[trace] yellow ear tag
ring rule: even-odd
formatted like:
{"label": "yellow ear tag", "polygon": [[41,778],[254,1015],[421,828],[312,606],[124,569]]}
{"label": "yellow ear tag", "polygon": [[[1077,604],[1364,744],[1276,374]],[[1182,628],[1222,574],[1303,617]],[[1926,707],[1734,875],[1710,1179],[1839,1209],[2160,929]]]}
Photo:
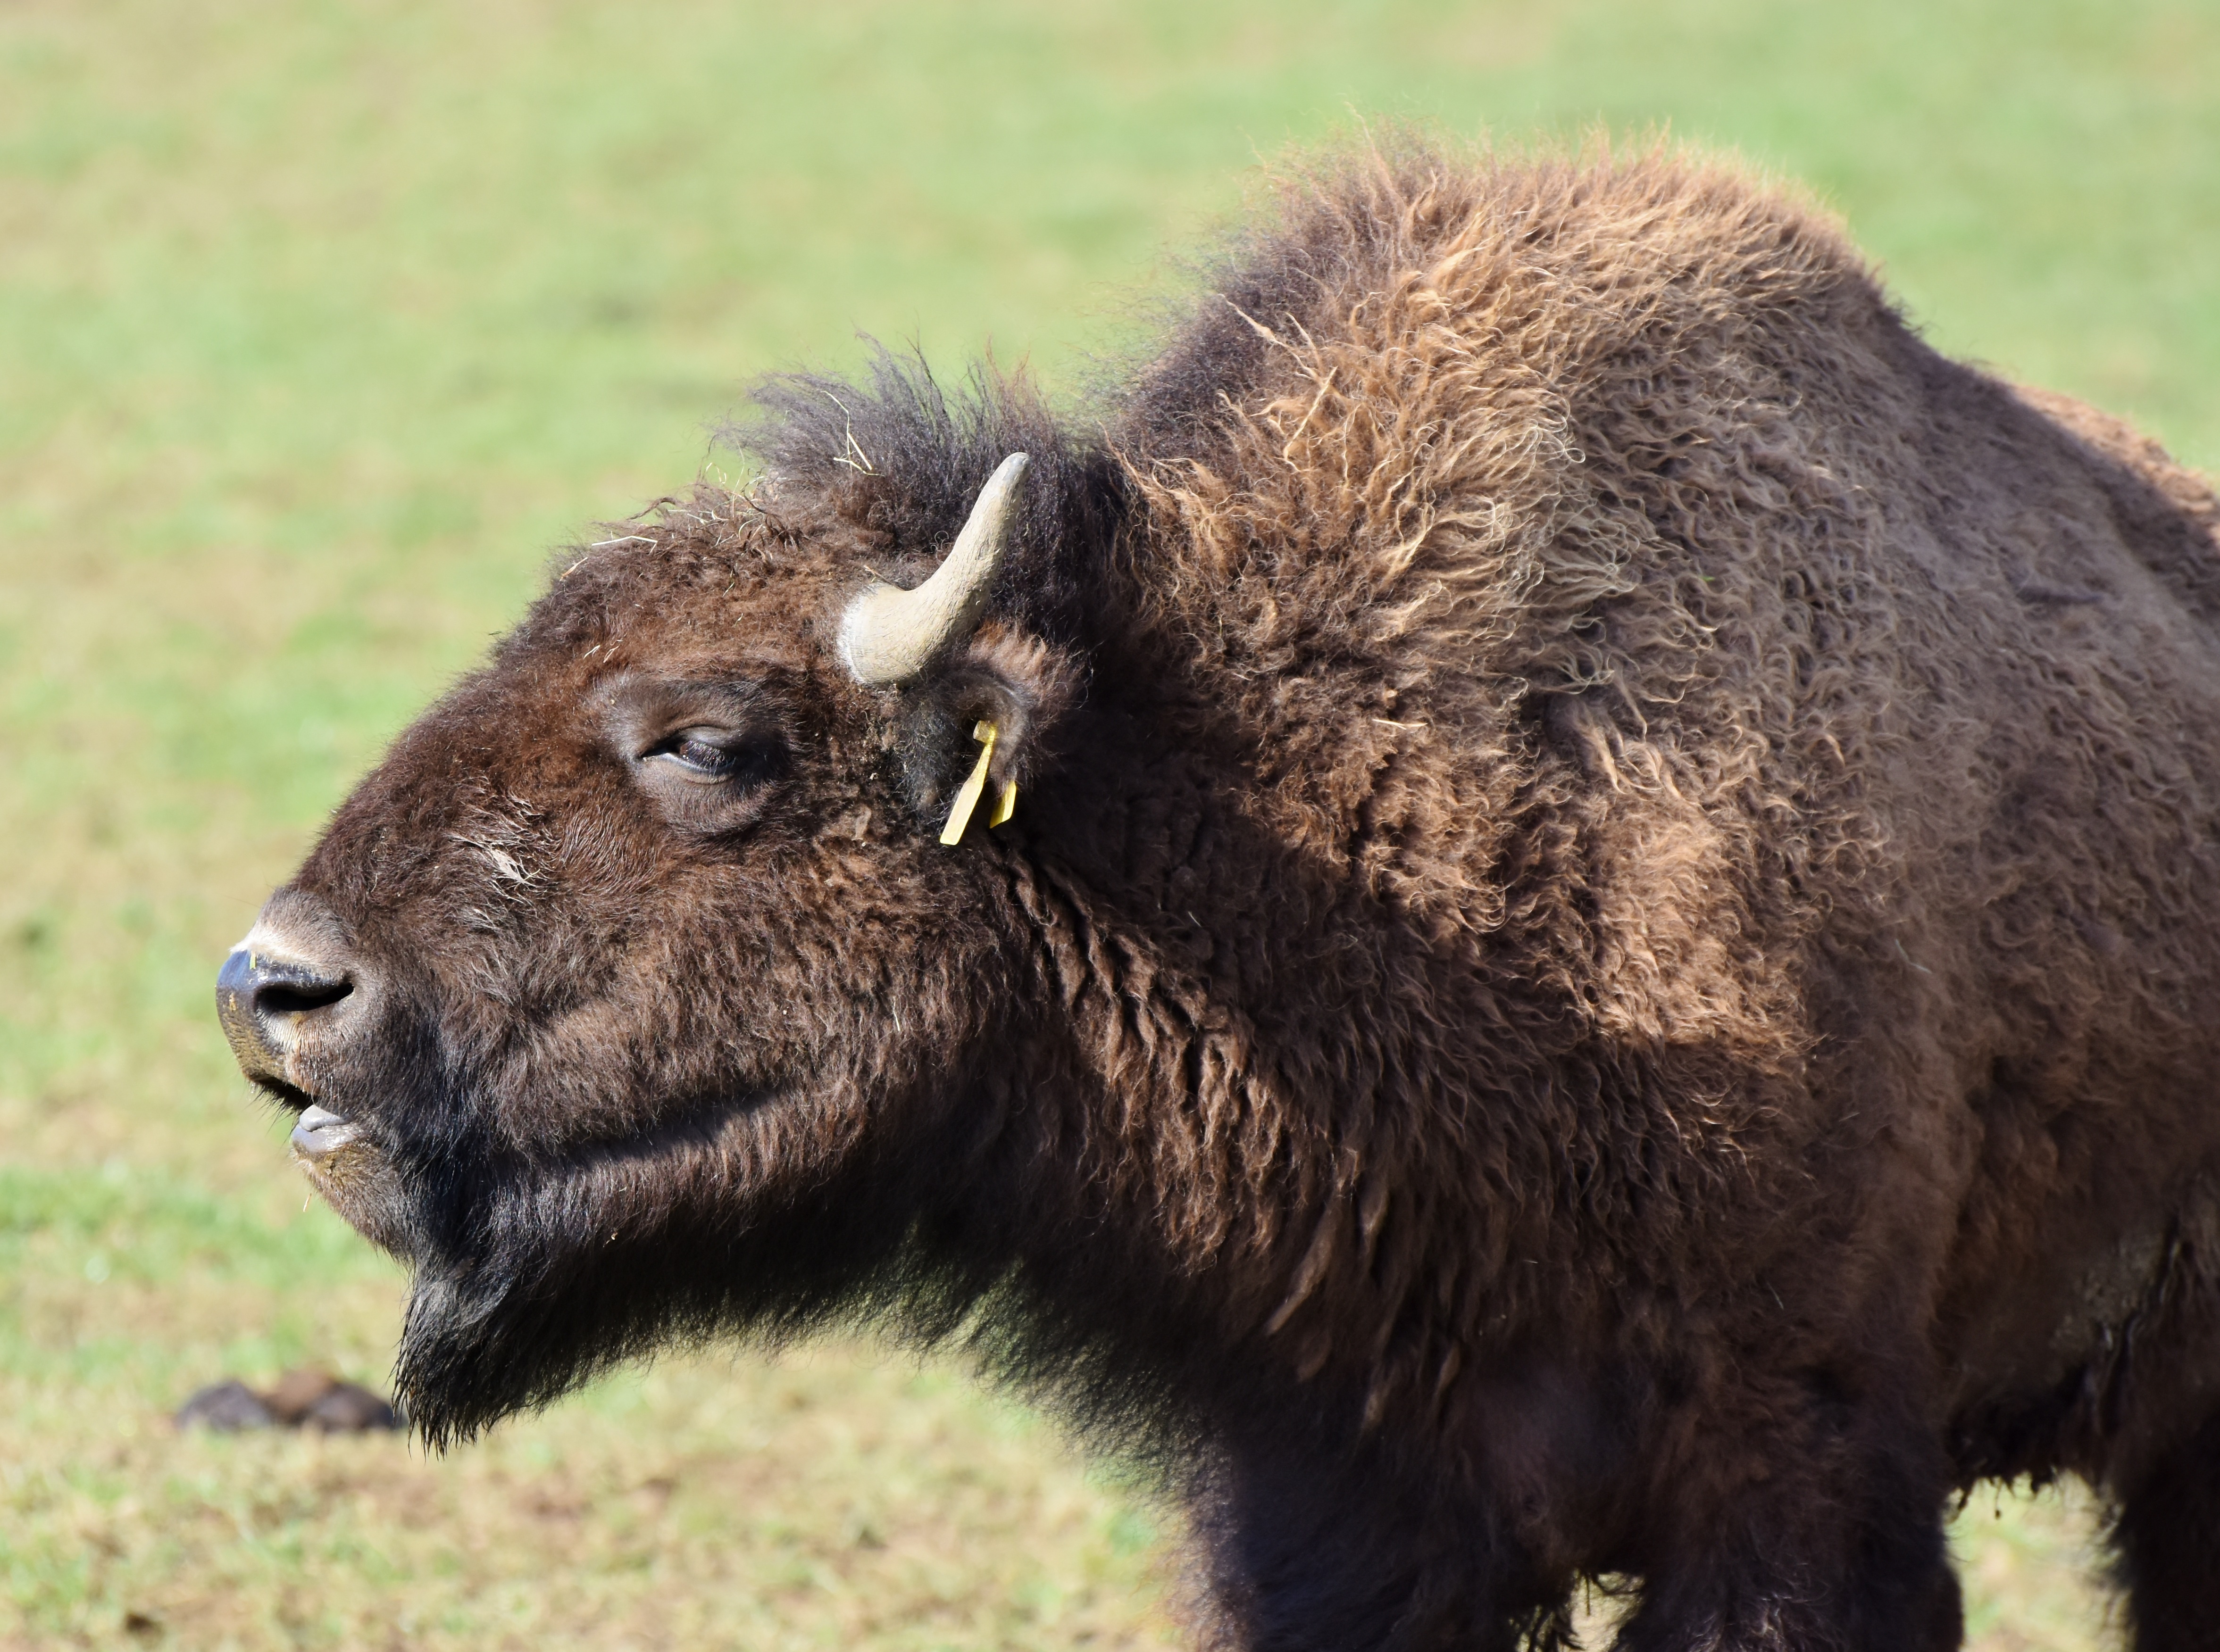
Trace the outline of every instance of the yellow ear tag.
{"label": "yellow ear tag", "polygon": [[995,807],[988,819],[989,828],[998,827],[1006,823],[1013,815],[1017,798],[1017,783],[1013,778],[1006,782]]}
{"label": "yellow ear tag", "polygon": [[[985,788],[989,764],[998,733],[995,724],[986,720],[976,723],[972,737],[982,744],[982,750],[973,769],[959,789],[939,840],[945,847],[958,845]],[[1013,788],[1006,789],[1005,801],[1013,803]]]}

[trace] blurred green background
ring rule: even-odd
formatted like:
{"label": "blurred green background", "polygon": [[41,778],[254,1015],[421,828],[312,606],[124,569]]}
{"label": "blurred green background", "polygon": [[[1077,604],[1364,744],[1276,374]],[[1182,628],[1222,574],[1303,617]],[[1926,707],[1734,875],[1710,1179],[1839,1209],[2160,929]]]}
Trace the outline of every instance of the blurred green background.
{"label": "blurred green background", "polygon": [[[859,327],[952,366],[988,345],[1069,392],[1145,337],[1144,317],[1183,289],[1178,260],[1238,214],[1264,159],[1399,120],[1509,143],[1666,130],[1812,186],[1836,208],[1940,346],[2131,415],[2195,464],[2220,464],[2220,35],[2214,0],[1647,0],[893,3],[406,3],[404,0],[10,0],[0,8],[0,1646],[1151,1645],[1169,1632],[1170,1517],[1067,1457],[1050,1429],[950,1375],[837,1347],[776,1368],[713,1354],[614,1381],[441,1463],[388,1439],[178,1437],[163,1417],[196,1384],[314,1360],[378,1381],[397,1322],[400,1281],[294,1185],[276,1125],[235,1077],[209,1011],[215,964],[384,740],[521,609],[552,549],[715,464],[706,431],[762,371],[857,361]],[[2091,1647],[2108,1632],[2082,1576],[2087,1512],[2060,1498],[1979,1500],[1958,1525],[1974,1640],[1987,1647]]]}

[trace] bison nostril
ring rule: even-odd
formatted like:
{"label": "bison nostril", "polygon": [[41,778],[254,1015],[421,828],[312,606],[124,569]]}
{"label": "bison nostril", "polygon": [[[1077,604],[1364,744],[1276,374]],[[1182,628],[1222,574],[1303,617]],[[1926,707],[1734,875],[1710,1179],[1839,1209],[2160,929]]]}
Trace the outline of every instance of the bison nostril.
{"label": "bison nostril", "polygon": [[275,1015],[302,1013],[325,1007],[350,995],[353,984],[346,979],[334,980],[283,978],[259,986],[253,992],[253,1007],[259,1013]]}

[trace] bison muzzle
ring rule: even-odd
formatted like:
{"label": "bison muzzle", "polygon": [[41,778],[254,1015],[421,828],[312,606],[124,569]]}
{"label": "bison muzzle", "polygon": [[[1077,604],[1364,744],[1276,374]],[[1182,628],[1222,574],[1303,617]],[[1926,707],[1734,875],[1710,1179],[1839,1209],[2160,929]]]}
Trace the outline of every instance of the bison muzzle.
{"label": "bison muzzle", "polygon": [[413,1424],[445,1443],[671,1339],[863,1323],[970,1353],[1175,1489],[1193,1510],[1207,1642],[1254,1649],[1556,1646],[1582,1578],[1624,1580],[1625,1649],[1946,1649],[1961,1634],[1944,1512],[1980,1479],[2081,1475],[2106,1499],[2130,1621],[2143,1652],[2220,1645],[2220,519],[2210,489],[2117,421],[1941,358],[1907,327],[1830,221],[1723,171],[1662,153],[1627,164],[1461,160],[1368,155],[1292,184],[1153,354],[1083,419],[984,369],[958,394],[889,357],[857,384],[790,376],[760,390],[745,492],[703,485],[571,558],[493,658],[402,733],[223,969],[221,1017],[247,1075],[299,1116],[295,1156],[339,1211],[415,1270],[397,1381]]}

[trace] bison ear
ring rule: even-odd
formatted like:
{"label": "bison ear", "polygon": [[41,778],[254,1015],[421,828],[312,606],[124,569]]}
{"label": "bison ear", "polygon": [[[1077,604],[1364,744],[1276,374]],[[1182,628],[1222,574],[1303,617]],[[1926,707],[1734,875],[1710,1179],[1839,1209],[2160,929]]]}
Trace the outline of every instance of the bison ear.
{"label": "bison ear", "polygon": [[1042,640],[989,619],[980,626],[969,643],[913,683],[904,693],[898,745],[906,788],[919,814],[938,829],[976,764],[982,746],[975,736],[980,724],[991,724],[995,733],[978,825],[984,826],[1011,785],[1021,794],[1054,766],[1055,738],[1078,693],[1082,672],[1071,658]]}

